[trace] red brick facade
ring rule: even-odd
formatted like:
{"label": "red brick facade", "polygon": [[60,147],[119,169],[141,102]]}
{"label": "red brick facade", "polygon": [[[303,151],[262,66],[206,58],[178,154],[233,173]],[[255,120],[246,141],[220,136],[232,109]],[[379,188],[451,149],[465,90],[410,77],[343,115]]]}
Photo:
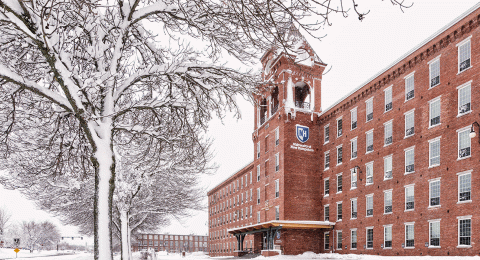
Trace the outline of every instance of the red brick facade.
{"label": "red brick facade", "polygon": [[[280,220],[325,221],[325,206],[329,205],[329,221],[335,222],[334,229],[280,229],[280,238],[273,241],[284,254],[298,254],[306,251],[392,255],[475,255],[479,248],[480,209],[474,206],[480,195],[479,166],[479,127],[475,125],[476,137],[470,139],[469,135],[472,123],[479,121],[480,95],[478,88],[480,81],[480,10],[476,9],[451,23],[448,29],[438,33],[330,108],[322,112],[320,101],[322,72],[325,66],[307,45],[303,46],[312,62],[298,62],[294,63],[283,53],[267,52],[262,59],[265,68],[264,78],[272,83],[260,87],[253,137],[255,152],[254,161],[209,192],[209,253],[216,256],[231,255],[238,248],[236,238],[226,232],[231,229],[274,220],[277,206]],[[260,233],[245,236],[244,248],[258,252],[265,246]],[[296,125],[309,127],[309,140],[303,143],[296,135]],[[367,102],[373,102],[371,118],[367,118]],[[357,233],[356,248],[352,248],[352,229]],[[352,140],[356,140],[357,155],[352,157]],[[356,200],[357,215],[352,217],[352,200]],[[353,168],[357,174],[356,188],[352,186]],[[239,220],[231,221],[236,212],[244,213]],[[352,111],[356,111],[356,125],[352,128]],[[325,232],[329,234],[329,248],[325,248]],[[329,168],[325,167],[325,153],[329,153]],[[373,140],[371,148],[366,144],[371,132]],[[338,206],[341,202],[342,219],[338,220]],[[329,180],[329,195],[325,194],[325,182]],[[342,235],[341,245],[336,243],[340,230]],[[328,142],[324,142],[327,125],[329,130]],[[341,146],[342,161],[338,162],[338,151]],[[257,189],[260,189],[260,203],[257,203]],[[342,133],[337,133],[340,118]],[[278,194],[275,190],[276,179],[279,185]],[[367,242],[367,231],[373,236]],[[257,182],[257,166],[261,176]],[[248,200],[241,200],[247,191]],[[367,210],[368,199],[373,206]],[[280,157],[276,168],[276,156]]]}

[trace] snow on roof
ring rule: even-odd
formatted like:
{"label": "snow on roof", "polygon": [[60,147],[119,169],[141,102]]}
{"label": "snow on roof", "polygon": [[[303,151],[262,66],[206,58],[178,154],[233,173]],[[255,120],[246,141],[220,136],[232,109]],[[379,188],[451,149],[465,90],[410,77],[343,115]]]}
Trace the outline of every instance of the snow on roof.
{"label": "snow on roof", "polygon": [[273,221],[264,222],[250,225],[228,229],[227,228],[227,233],[229,232],[233,232],[261,226],[282,226],[291,224],[300,225],[308,225],[329,226],[334,226],[336,222],[322,221],[315,221],[303,220],[299,221],[285,220],[271,220]]}

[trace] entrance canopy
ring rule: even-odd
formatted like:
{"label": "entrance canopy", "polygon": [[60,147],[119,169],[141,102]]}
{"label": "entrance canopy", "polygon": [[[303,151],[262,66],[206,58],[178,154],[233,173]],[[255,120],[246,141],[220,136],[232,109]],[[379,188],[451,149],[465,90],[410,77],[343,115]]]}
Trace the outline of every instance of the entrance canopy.
{"label": "entrance canopy", "polygon": [[324,221],[299,221],[277,220],[265,222],[242,227],[227,229],[227,233],[232,234],[249,234],[253,233],[262,232],[269,229],[320,229],[324,228],[328,229],[332,228],[335,224],[334,222]]}

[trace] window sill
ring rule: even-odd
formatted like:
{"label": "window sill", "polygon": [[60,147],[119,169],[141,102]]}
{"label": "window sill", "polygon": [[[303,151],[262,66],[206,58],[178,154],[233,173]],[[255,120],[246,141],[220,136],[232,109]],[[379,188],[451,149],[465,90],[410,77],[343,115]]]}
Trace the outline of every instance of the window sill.
{"label": "window sill", "polygon": [[457,248],[470,248],[473,246],[469,245],[458,245]]}
{"label": "window sill", "polygon": [[404,210],[404,212],[410,212],[414,211],[414,209],[410,209],[408,210]]}
{"label": "window sill", "polygon": [[426,208],[430,209],[434,209],[441,208],[441,205],[436,205],[434,206],[429,206]]}
{"label": "window sill", "polygon": [[459,114],[458,113],[456,117],[458,118],[471,113],[474,111],[471,109],[469,111]]}
{"label": "window sill", "polygon": [[366,183],[365,186],[369,186],[374,184],[373,183]]}
{"label": "window sill", "polygon": [[465,201],[458,201],[457,204],[461,204],[470,203],[473,201],[471,200],[467,200]]}
{"label": "window sill", "polygon": [[427,89],[430,90],[440,85],[440,83],[437,84],[433,86],[431,86]]}
{"label": "window sill", "polygon": [[384,144],[383,148],[384,147],[385,147],[389,146],[394,142],[388,144]]}
{"label": "window sill", "polygon": [[373,215],[372,215],[368,216],[365,217],[368,218],[373,217]]}
{"label": "window sill", "polygon": [[324,145],[328,144],[330,142],[328,141],[323,143],[325,144]]}
{"label": "window sill", "polygon": [[339,162],[341,163],[337,163],[336,166],[338,166],[342,165],[343,162]]}
{"label": "window sill", "polygon": [[429,169],[434,168],[440,166],[440,164],[435,164],[437,165],[432,165],[427,168]]}
{"label": "window sill", "polygon": [[458,161],[470,158],[471,156],[470,154],[469,156],[461,157],[457,158],[457,162]]}
{"label": "window sill", "polygon": [[357,218],[352,218],[349,220],[357,220]]}
{"label": "window sill", "polygon": [[329,194],[325,194],[327,195],[324,195],[324,197],[329,197]]}
{"label": "window sill", "polygon": [[369,121],[373,121],[373,117],[372,119],[366,121],[366,123],[371,122]]}
{"label": "window sill", "polygon": [[404,136],[404,139],[414,136],[414,134],[410,134],[412,135]]}
{"label": "window sill", "polygon": [[343,192],[341,191],[337,192],[335,193],[337,194],[341,194]]}
{"label": "window sill", "polygon": [[352,248],[349,250],[357,250],[357,248]]}
{"label": "window sill", "polygon": [[404,247],[404,249],[415,249],[415,247]]}
{"label": "window sill", "polygon": [[328,168],[324,168],[324,171],[326,171],[330,169],[329,166]]}
{"label": "window sill", "polygon": [[384,178],[384,181],[391,180],[394,178]]}
{"label": "window sill", "polygon": [[408,175],[416,172],[414,171],[410,172],[405,172],[404,175]]}
{"label": "window sill", "polygon": [[368,154],[372,153],[373,151],[374,150],[370,151],[367,151],[365,154],[365,155]]}
{"label": "window sill", "polygon": [[392,212],[387,212],[389,213],[384,213],[384,215],[389,215],[394,213]]}
{"label": "window sill", "polygon": [[351,132],[352,131],[356,129],[358,128],[356,126],[355,128],[351,128]]}
{"label": "window sill", "polygon": [[342,222],[342,219],[338,219],[340,220],[336,220],[336,222]]}
{"label": "window sill", "polygon": [[415,96],[409,99],[407,99],[403,102],[405,103],[409,101],[414,99],[415,97]]}
{"label": "window sill", "polygon": [[441,125],[441,123],[439,123],[435,125],[431,125],[427,128],[430,129],[431,129]]}
{"label": "window sill", "polygon": [[388,112],[393,110],[393,108],[392,108],[388,110],[386,110],[385,109],[384,114]]}
{"label": "window sill", "polygon": [[358,188],[356,187],[352,187],[354,188],[350,188],[350,190],[354,190]]}
{"label": "window sill", "polygon": [[366,248],[366,250],[373,250],[373,248]]}
{"label": "window sill", "polygon": [[428,248],[435,249],[441,248],[441,246],[428,246]]}
{"label": "window sill", "polygon": [[457,75],[458,75],[468,70],[473,67],[472,64],[471,66],[461,71],[458,71]]}
{"label": "window sill", "polygon": [[387,250],[392,249],[392,247],[391,247],[386,247],[382,249]]}

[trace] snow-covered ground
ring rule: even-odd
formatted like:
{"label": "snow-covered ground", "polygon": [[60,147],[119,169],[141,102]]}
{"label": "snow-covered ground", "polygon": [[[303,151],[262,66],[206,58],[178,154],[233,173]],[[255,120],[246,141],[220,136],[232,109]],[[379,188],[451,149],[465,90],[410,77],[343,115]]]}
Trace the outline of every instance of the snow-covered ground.
{"label": "snow-covered ground", "polygon": [[66,251],[68,250],[62,251],[63,250],[58,251],[54,250],[49,251],[49,250],[35,251],[31,253],[29,250],[20,250],[16,259],[16,254],[13,249],[9,248],[0,248],[0,260],[6,259],[29,260],[37,259],[42,260],[89,260],[93,259],[93,254],[80,252]]}

